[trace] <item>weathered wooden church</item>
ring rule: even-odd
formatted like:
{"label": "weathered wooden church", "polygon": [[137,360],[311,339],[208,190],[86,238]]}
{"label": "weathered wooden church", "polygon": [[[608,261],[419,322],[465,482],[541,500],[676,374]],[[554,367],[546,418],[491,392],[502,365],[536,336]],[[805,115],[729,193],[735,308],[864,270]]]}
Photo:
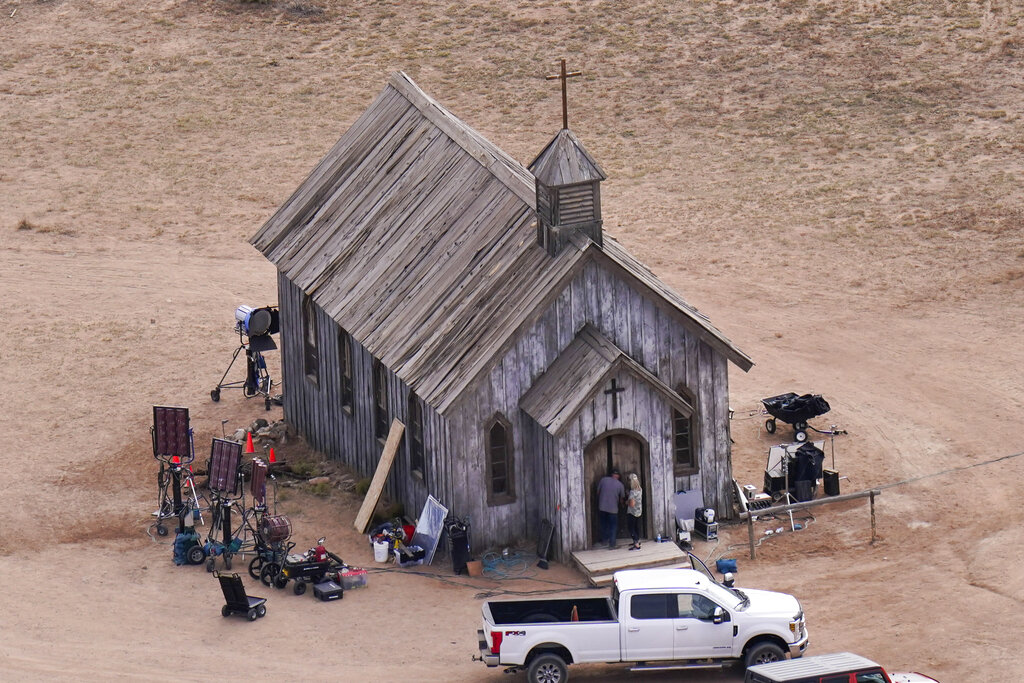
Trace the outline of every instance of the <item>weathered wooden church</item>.
{"label": "weathered wooden church", "polygon": [[562,558],[597,541],[594,485],[612,466],[639,474],[645,491],[645,534],[671,533],[675,526],[674,493],[699,488],[720,516],[732,514],[728,388],[728,362],[748,371],[753,362],[707,320],[602,231],[600,183],[606,176],[570,129],[562,128],[527,169],[421,91],[404,73],[395,73],[386,88],[250,241],[278,268],[284,414],[312,445],[370,477],[374,472],[392,418],[407,426],[385,493],[415,516],[430,493],[458,516],[470,518],[475,551],[536,538],[543,518],[554,522],[553,557]]}

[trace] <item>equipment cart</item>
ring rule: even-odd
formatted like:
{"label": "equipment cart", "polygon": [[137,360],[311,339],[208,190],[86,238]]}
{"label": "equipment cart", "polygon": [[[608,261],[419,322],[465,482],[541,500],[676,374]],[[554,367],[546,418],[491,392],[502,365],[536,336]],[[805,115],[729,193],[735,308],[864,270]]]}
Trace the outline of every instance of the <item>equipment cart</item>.
{"label": "equipment cart", "polygon": [[804,394],[800,395],[791,392],[761,400],[767,413],[771,416],[765,423],[766,430],[770,435],[776,432],[776,421],[779,420],[792,425],[794,429],[794,439],[798,442],[803,442],[807,440],[807,429],[814,429],[808,425],[808,420],[829,412],[830,406],[821,395]]}
{"label": "equipment cart", "polygon": [[221,610],[222,616],[227,617],[233,614],[244,614],[250,622],[266,615],[266,598],[247,595],[241,578],[237,573],[227,574],[220,572],[215,572],[220,584],[226,603]]}

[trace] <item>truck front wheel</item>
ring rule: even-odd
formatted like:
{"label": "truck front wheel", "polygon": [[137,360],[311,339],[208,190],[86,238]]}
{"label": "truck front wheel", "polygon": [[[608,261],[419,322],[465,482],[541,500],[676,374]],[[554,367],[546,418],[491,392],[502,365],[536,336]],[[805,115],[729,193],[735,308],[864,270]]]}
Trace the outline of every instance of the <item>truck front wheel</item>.
{"label": "truck front wheel", "polygon": [[529,683],[566,683],[568,679],[567,665],[563,659],[558,655],[550,653],[545,653],[534,658],[529,665],[527,671]]}
{"label": "truck front wheel", "polygon": [[765,641],[755,644],[747,651],[744,662],[747,668],[759,664],[771,663],[785,659],[785,654],[782,648],[774,643]]}

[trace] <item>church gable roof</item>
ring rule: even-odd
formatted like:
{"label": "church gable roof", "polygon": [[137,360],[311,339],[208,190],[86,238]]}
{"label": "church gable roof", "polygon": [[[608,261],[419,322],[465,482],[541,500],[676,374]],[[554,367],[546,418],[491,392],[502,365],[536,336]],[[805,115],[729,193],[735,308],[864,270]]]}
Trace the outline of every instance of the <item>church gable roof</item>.
{"label": "church gable roof", "polygon": [[[334,320],[437,411],[446,412],[480,373],[487,371],[523,327],[538,316],[551,297],[602,248],[581,236],[552,258],[535,240],[535,182],[529,171],[420,90],[404,73],[396,73],[382,92],[276,212],[249,241],[275,265],[281,274],[308,294]],[[611,251],[602,258],[639,278],[648,277],[656,282],[650,288],[658,297],[672,292],[609,239]],[[730,359],[746,358],[705,321],[697,323]],[[691,307],[683,307],[684,317],[700,318]],[[673,294],[672,307],[683,300]]]}
{"label": "church gable roof", "polygon": [[684,398],[674,392],[655,376],[636,362],[594,327],[586,323],[552,364],[534,383],[520,401],[520,407],[550,433],[556,435],[565,429],[585,405],[594,398],[609,379],[623,369],[652,388],[678,410],[689,416],[693,409]]}
{"label": "church gable roof", "polygon": [[429,404],[443,411],[551,288],[558,283],[582,253],[572,248],[554,260],[534,242],[534,179],[526,169],[422,92],[400,72],[251,241],[284,275],[311,296],[318,305]]}

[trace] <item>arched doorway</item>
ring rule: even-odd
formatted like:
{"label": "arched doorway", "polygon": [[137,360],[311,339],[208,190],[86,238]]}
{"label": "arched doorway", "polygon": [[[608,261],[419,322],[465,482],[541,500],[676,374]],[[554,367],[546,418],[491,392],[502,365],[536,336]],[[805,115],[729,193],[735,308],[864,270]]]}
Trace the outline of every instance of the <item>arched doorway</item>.
{"label": "arched doorway", "polygon": [[[649,469],[647,445],[637,433],[626,431],[605,432],[593,440],[584,450],[584,486],[587,493],[587,513],[588,547],[592,547],[600,538],[600,525],[598,512],[596,491],[598,481],[613,468],[618,468],[628,492],[628,474],[634,472],[638,475],[644,492],[643,501],[644,513],[641,519],[641,536],[647,537],[650,504],[648,475]],[[619,538],[628,538],[625,510],[621,510],[619,517],[618,534]]]}

